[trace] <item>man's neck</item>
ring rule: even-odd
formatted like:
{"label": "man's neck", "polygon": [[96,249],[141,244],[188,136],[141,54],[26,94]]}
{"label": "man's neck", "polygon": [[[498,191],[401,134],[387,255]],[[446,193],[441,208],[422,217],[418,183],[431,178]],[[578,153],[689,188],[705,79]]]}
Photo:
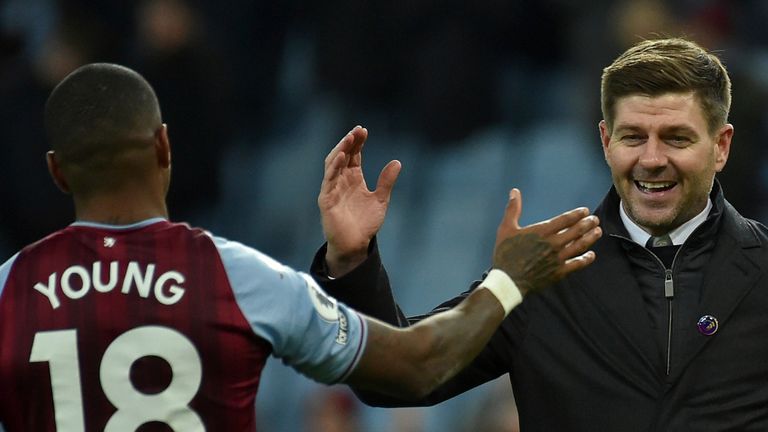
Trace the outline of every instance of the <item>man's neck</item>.
{"label": "man's neck", "polygon": [[130,193],[113,193],[107,196],[101,195],[81,199],[75,198],[75,208],[76,220],[114,225],[125,225],[156,217],[168,218],[168,213],[164,198],[154,197],[146,194]]}

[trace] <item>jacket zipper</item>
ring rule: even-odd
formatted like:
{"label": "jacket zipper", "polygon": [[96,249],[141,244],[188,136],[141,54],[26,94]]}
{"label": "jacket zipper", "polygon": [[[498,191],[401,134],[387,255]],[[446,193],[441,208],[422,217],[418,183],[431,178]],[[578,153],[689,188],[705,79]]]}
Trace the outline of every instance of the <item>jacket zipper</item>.
{"label": "jacket zipper", "polygon": [[[666,375],[669,376],[671,363],[671,345],[672,339],[673,317],[674,287],[672,269],[665,269],[664,294],[668,301],[668,337],[666,351]],[[673,267],[674,265],[674,258],[673,260]]]}
{"label": "jacket zipper", "polygon": [[682,249],[684,245],[680,245],[673,258],[672,263],[669,269],[667,269],[658,257],[650,251],[649,252],[656,257],[656,258],[665,270],[664,295],[668,300],[668,334],[666,360],[666,375],[669,376],[671,368],[671,350],[673,322],[674,286],[673,277],[673,270]]}
{"label": "jacket zipper", "polygon": [[[664,293],[665,297],[668,301],[668,323],[665,372],[666,376],[670,376],[671,364],[671,349],[673,322],[674,302],[674,291],[673,270],[678,257],[682,248],[682,244],[674,255],[672,264],[668,270],[659,257],[650,250],[646,249],[662,267],[665,273],[664,288]],[[636,244],[632,239],[614,234],[612,236],[626,240]]]}

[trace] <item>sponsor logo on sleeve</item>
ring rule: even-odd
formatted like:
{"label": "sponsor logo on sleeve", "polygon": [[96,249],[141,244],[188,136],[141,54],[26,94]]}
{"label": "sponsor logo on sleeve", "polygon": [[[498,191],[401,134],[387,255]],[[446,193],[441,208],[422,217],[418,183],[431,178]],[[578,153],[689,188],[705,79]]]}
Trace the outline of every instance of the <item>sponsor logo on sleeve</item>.
{"label": "sponsor logo on sleeve", "polygon": [[338,315],[339,321],[339,328],[335,342],[342,345],[346,345],[348,341],[348,323],[347,318],[345,314],[340,312]]}

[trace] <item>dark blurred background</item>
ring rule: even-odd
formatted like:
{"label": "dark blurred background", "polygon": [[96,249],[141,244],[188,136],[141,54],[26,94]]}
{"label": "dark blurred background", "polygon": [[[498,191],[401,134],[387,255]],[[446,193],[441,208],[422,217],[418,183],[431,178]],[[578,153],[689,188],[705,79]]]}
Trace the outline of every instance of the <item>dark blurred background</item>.
{"label": "dark blurred background", "polygon": [[[169,197],[170,216],[249,244],[298,269],[306,270],[316,247],[323,243],[316,201],[325,153],[356,123],[371,131],[363,163],[371,186],[387,160],[398,158],[404,165],[379,242],[398,298],[408,314],[420,313],[462,290],[488,266],[495,233],[509,187],[520,187],[524,197],[523,223],[530,223],[581,204],[594,208],[611,183],[598,138],[600,76],[602,69],[633,42],[658,35],[687,36],[720,53],[734,81],[731,121],[737,129],[729,162],[720,178],[728,198],[744,215],[763,221],[768,220],[766,159],[768,70],[768,4],[765,0],[636,0],[608,1],[524,0],[375,2],[344,0],[324,2],[237,0],[218,1],[188,0],[4,0],[0,5],[0,257],[1,262],[21,247],[73,221],[70,198],[57,192],[46,172],[42,109],[48,93],[61,78],[83,63],[101,61],[121,63],[142,73],[155,86],[169,130],[174,155],[174,177]],[[435,408],[386,410],[362,407],[344,387],[323,388],[272,360],[264,375],[258,403],[260,431],[516,431],[514,402],[505,377]]]}

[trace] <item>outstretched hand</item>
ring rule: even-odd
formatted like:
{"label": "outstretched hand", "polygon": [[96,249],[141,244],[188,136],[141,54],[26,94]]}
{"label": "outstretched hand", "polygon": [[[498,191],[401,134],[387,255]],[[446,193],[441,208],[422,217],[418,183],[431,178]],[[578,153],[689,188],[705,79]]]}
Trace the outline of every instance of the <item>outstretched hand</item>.
{"label": "outstretched hand", "polygon": [[368,135],[367,129],[357,126],[345,135],[326,157],[324,175],[318,199],[323,229],[328,245],[326,255],[326,261],[330,275],[336,277],[343,275],[355,267],[366,258],[368,246],[371,240],[383,224],[393,187],[401,169],[401,162],[394,160],[389,162],[380,173],[375,190],[371,191],[367,187],[362,170],[362,149]]}
{"label": "outstretched hand", "polygon": [[512,189],[504,216],[498,228],[493,260],[493,267],[504,271],[513,279],[523,295],[539,290],[559,280],[569,273],[587,266],[595,260],[594,251],[587,251],[603,234],[597,217],[589,214],[589,210],[583,207],[571,210],[551,219],[523,227],[518,224],[522,209],[522,198],[519,189]]}

